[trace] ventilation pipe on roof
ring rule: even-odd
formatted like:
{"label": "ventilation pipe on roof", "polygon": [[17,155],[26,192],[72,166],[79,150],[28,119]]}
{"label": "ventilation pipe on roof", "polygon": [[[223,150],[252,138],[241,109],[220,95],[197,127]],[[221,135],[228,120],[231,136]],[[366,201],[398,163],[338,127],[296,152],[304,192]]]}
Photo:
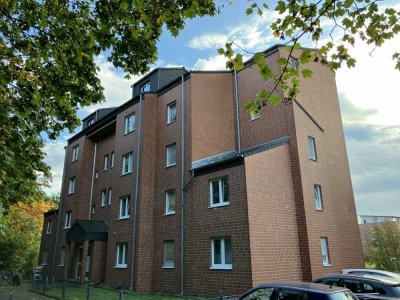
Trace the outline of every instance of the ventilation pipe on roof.
{"label": "ventilation pipe on roof", "polygon": [[180,247],[180,279],[181,295],[184,295],[184,202],[185,190],[184,192],[185,184],[185,126],[185,121],[184,117],[185,113],[184,108],[185,110],[184,99],[185,101],[184,94],[184,75],[181,75],[181,202],[180,200],[181,206],[181,218]]}
{"label": "ventilation pipe on roof", "polygon": [[237,73],[235,69],[234,71],[234,76],[235,94],[236,110],[237,136],[238,154],[241,155],[241,144],[240,125],[239,104],[238,88],[238,84]]}
{"label": "ventilation pipe on roof", "polygon": [[138,134],[137,151],[136,170],[135,193],[134,205],[133,224],[132,245],[131,268],[131,272],[130,285],[129,289],[132,291],[134,288],[135,283],[134,279],[135,275],[135,258],[136,236],[137,220],[139,196],[140,171],[141,154],[142,134],[142,121],[143,117],[142,112],[142,108],[143,94],[144,93],[140,92],[139,105],[139,117]]}
{"label": "ventilation pipe on roof", "polygon": [[64,164],[62,180],[61,184],[60,199],[58,209],[57,226],[56,235],[53,248],[53,258],[51,272],[51,278],[54,276],[55,262],[57,246],[59,236],[59,232],[61,219],[61,211],[63,200],[64,181],[67,159],[67,149],[68,148],[64,147],[65,153]]}

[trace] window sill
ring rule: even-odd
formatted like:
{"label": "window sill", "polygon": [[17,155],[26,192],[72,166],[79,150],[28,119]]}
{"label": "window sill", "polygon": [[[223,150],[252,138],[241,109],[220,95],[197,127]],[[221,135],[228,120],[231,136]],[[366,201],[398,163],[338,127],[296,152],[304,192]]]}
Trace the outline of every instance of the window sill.
{"label": "window sill", "polygon": [[125,220],[130,218],[130,216],[125,216],[127,217],[121,217],[116,220]]}
{"label": "window sill", "polygon": [[324,267],[332,267],[332,264],[328,263],[330,264],[323,264]]}
{"label": "window sill", "polygon": [[165,167],[166,169],[169,168],[176,166],[176,163],[173,164],[169,165],[168,165]]}
{"label": "window sill", "polygon": [[316,207],[316,211],[319,212],[324,212],[324,209],[317,209]]}
{"label": "window sill", "polygon": [[107,205],[103,204],[105,205],[101,205],[100,208],[103,208]]}
{"label": "window sill", "polygon": [[167,121],[166,125],[174,124],[176,121],[175,119],[174,121],[168,122]]}
{"label": "window sill", "polygon": [[121,176],[121,177],[124,176],[128,175],[132,173],[132,171],[129,172],[120,174],[122,175]]}
{"label": "window sill", "polygon": [[135,131],[135,129],[133,129],[133,130],[126,133],[125,132],[123,136],[126,136]]}
{"label": "window sill", "polygon": [[70,227],[64,227],[65,230],[72,228]]}
{"label": "window sill", "polygon": [[117,265],[113,267],[116,269],[127,269],[127,265]]}
{"label": "window sill", "polygon": [[232,266],[230,265],[222,265],[220,266],[214,266],[210,267],[210,270],[232,270]]}
{"label": "window sill", "polygon": [[74,192],[70,192],[66,195],[70,195],[74,194]]}
{"label": "window sill", "polygon": [[47,263],[43,263],[40,265],[45,266],[47,265]]}
{"label": "window sill", "polygon": [[259,116],[257,117],[249,120],[251,121],[255,121],[261,118],[261,116]]}
{"label": "window sill", "polygon": [[168,212],[170,213],[165,213],[164,216],[169,216],[174,215],[177,213],[175,212]]}
{"label": "window sill", "polygon": [[108,171],[108,169],[104,169],[103,172]]}
{"label": "window sill", "polygon": [[310,162],[311,161],[317,162],[317,159],[314,159],[310,158]]}
{"label": "window sill", "polygon": [[175,269],[175,267],[173,266],[163,266],[162,269]]}
{"label": "window sill", "polygon": [[212,205],[208,207],[209,209],[221,207],[228,206],[230,205],[230,202],[224,202],[224,203]]}
{"label": "window sill", "polygon": [[51,235],[51,232],[46,232],[46,235]]}
{"label": "window sill", "polygon": [[58,265],[58,267],[64,267],[64,265]]}

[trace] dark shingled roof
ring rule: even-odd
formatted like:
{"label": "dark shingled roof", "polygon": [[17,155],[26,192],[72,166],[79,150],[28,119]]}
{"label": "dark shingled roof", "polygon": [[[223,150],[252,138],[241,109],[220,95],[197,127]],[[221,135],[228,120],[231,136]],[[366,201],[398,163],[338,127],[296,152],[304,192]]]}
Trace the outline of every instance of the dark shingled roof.
{"label": "dark shingled roof", "polygon": [[103,221],[78,220],[77,220],[68,232],[65,239],[69,242],[76,241],[93,240],[97,240],[108,241],[108,230],[109,226],[107,222]]}

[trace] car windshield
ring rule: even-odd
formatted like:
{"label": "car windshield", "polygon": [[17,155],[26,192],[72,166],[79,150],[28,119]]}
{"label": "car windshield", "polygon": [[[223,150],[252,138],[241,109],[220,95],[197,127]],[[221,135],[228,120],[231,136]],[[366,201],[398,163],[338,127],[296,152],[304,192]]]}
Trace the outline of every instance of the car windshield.
{"label": "car windshield", "polygon": [[329,296],[330,300],[357,300],[357,298],[351,293],[353,292],[347,291],[342,291],[338,292],[329,294]]}

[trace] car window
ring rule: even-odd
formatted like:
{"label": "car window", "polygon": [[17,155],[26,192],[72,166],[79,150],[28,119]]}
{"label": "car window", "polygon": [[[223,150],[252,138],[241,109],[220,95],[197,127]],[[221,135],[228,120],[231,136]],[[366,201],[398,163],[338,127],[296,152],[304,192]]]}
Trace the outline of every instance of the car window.
{"label": "car window", "polygon": [[349,291],[339,291],[341,292],[330,293],[329,296],[330,300],[357,300],[357,298]]}
{"label": "car window", "polygon": [[354,293],[375,293],[379,294],[379,293],[372,285],[356,280],[345,279],[345,287],[349,289]]}
{"label": "car window", "polygon": [[272,288],[260,288],[254,291],[250,294],[243,298],[243,300],[268,300],[270,299],[274,289]]}
{"label": "car window", "polygon": [[339,286],[339,279],[331,278],[324,278],[316,282],[323,284],[333,286]]}
{"label": "car window", "polygon": [[278,292],[278,300],[306,300],[308,299],[307,294],[307,292],[301,291],[292,290],[288,289],[280,289]]}

